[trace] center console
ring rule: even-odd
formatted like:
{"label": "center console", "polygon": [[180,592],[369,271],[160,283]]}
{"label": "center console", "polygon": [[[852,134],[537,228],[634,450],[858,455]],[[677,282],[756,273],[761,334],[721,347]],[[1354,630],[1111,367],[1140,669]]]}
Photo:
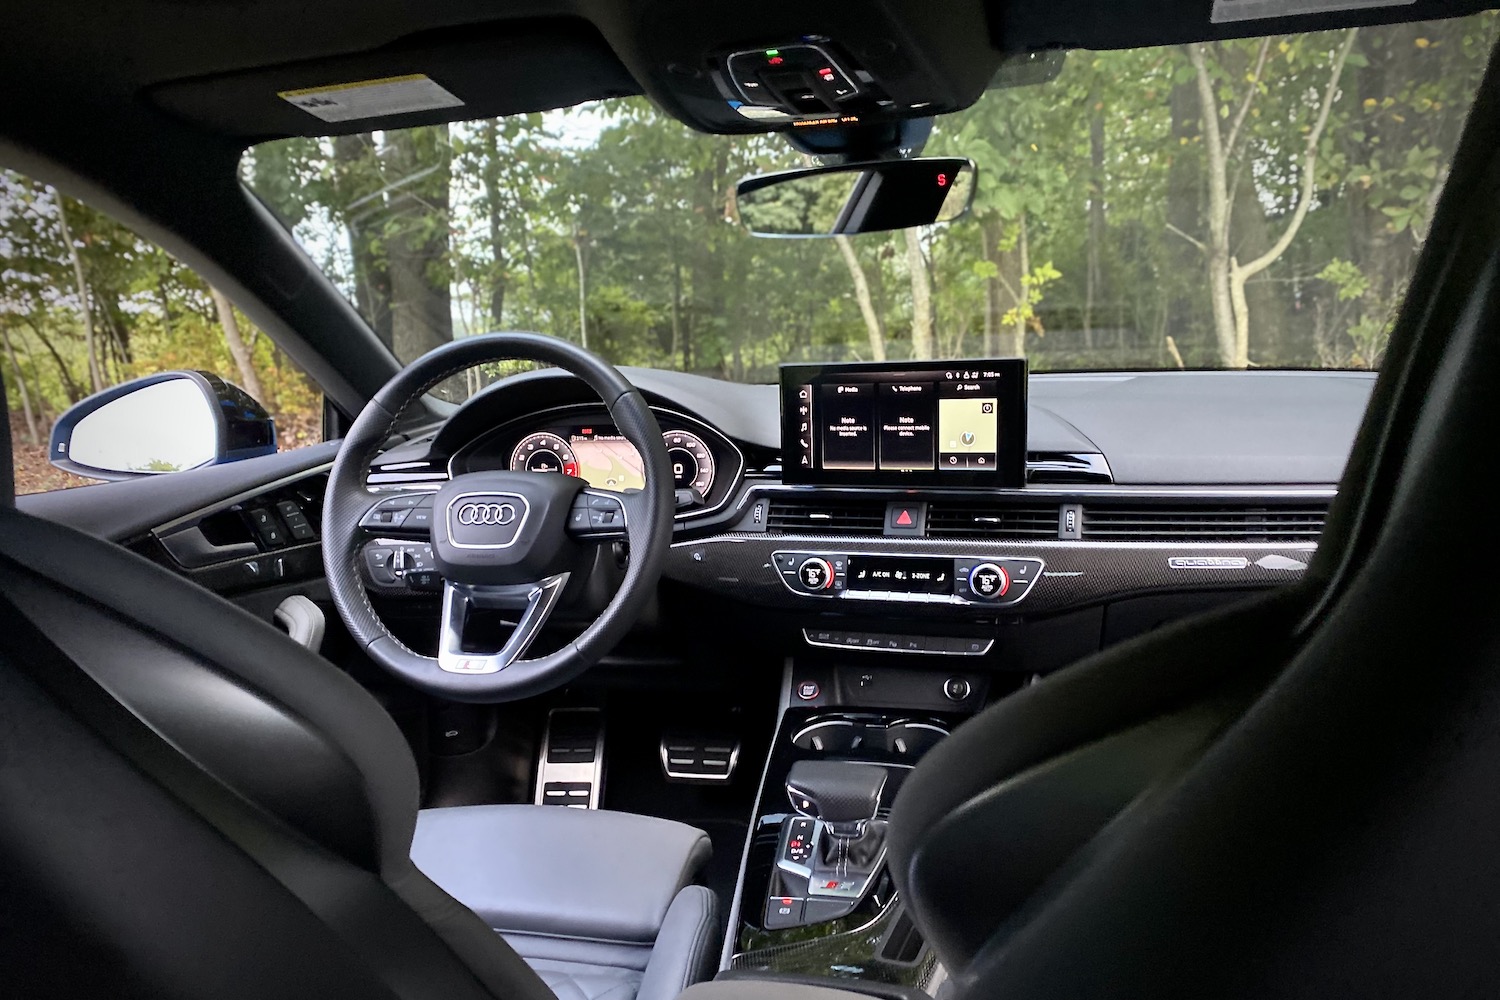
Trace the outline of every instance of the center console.
{"label": "center console", "polygon": [[735,900],[721,976],[821,982],[860,992],[918,999],[933,992],[945,974],[902,905],[886,863],[886,828],[891,806],[912,768],[957,725],[987,702],[995,682],[989,673],[861,665],[861,658],[829,653],[789,665],[783,684],[783,708],[761,786]]}

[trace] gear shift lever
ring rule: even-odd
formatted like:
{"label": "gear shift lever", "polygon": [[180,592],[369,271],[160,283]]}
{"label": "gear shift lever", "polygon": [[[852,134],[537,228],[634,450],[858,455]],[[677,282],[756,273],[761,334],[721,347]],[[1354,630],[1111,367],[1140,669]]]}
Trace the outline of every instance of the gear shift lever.
{"label": "gear shift lever", "polygon": [[778,923],[769,926],[793,926],[838,918],[851,912],[864,898],[884,866],[886,823],[876,818],[888,776],[884,766],[844,761],[809,760],[794,763],[785,784],[792,807],[800,814],[784,823],[777,863],[779,885],[768,902]]}
{"label": "gear shift lever", "polygon": [[840,761],[805,760],[796,762],[791,768],[786,784],[788,795],[794,809],[801,814],[823,822],[828,833],[840,839],[857,839],[865,833],[867,824],[876,817],[887,778],[887,771],[881,766]]}

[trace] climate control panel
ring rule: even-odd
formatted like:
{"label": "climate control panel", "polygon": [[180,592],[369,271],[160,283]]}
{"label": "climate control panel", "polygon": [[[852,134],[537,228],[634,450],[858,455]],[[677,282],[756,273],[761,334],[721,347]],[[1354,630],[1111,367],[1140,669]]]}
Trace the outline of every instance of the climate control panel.
{"label": "climate control panel", "polygon": [[823,598],[985,606],[1011,606],[1022,601],[1042,575],[1045,562],[1037,557],[939,556],[890,553],[832,552],[790,550],[773,552],[773,566],[787,588],[800,595]]}

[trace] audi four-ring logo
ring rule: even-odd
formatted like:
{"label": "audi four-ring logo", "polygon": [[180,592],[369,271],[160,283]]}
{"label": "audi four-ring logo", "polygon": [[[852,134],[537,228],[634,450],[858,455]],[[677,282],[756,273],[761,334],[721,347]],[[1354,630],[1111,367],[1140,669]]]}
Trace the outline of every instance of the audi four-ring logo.
{"label": "audi four-ring logo", "polygon": [[516,519],[517,512],[515,507],[508,503],[468,503],[459,507],[456,514],[457,521],[464,525],[507,525]]}

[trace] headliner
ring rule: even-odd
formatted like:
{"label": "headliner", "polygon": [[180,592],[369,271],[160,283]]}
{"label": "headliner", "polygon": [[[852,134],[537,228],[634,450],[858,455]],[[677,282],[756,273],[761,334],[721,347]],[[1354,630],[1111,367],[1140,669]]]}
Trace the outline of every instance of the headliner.
{"label": "headliner", "polygon": [[[720,38],[722,45],[796,31],[810,16],[803,1],[762,0],[747,17],[742,7],[714,9],[702,0],[515,0],[501,5],[491,0],[166,0],[48,0],[7,10],[8,31],[0,35],[0,77],[12,98],[0,128],[9,132],[13,121],[42,116],[54,129],[133,104],[160,107],[206,131],[239,143],[289,134],[319,134],[337,130],[275,100],[275,90],[439,68],[458,76],[466,106],[458,110],[403,117],[393,125],[548,109],[602,97],[645,92],[668,110],[687,118],[665,68],[672,54],[668,25],[694,23],[696,36]],[[1222,25],[1208,23],[1209,0],[994,0],[945,6],[943,18],[932,18],[931,7],[894,0],[872,5],[823,0],[815,14],[825,25],[861,21],[878,9],[900,19],[940,22],[962,11],[984,19],[994,52],[1015,53],[1054,48],[1119,48],[1392,21],[1424,20],[1466,14],[1495,4],[1483,0],[1419,0],[1417,4]],[[366,119],[360,131],[384,124]]]}

